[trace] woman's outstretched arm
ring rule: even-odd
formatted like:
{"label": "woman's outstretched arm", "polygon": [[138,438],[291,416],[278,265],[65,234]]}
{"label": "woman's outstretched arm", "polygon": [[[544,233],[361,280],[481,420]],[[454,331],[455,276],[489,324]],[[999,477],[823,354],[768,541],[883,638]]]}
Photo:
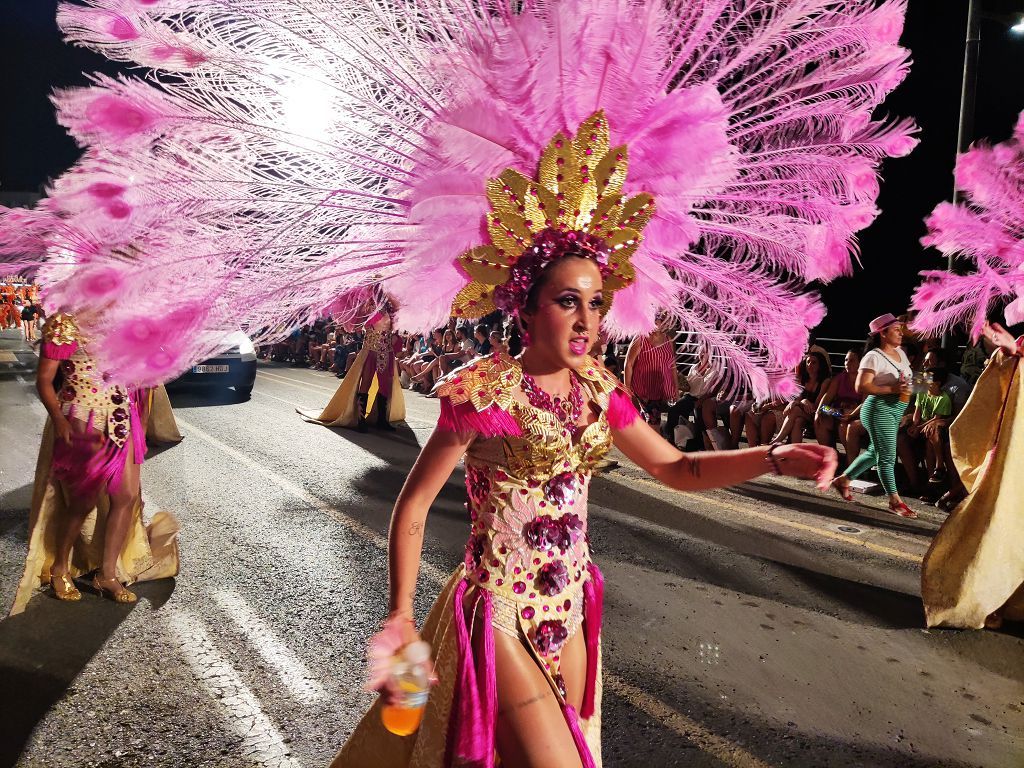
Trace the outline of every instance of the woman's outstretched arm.
{"label": "woman's outstretched arm", "polygon": [[1011,334],[1001,325],[997,323],[985,323],[981,334],[994,346],[1002,350],[1008,356],[1020,356],[1024,355],[1024,345],[1020,342],[1024,341],[1024,336],[1019,339],[1015,340]]}
{"label": "woman's outstretched arm", "polygon": [[391,617],[411,618],[422,549],[424,529],[430,507],[472,441],[473,436],[442,430],[435,430],[421,451],[399,495],[392,516],[389,534],[389,611]]}
{"label": "woman's outstretched arm", "polygon": [[837,467],[837,455],[834,449],[819,445],[806,443],[778,446],[769,457],[770,445],[742,450],[708,452],[688,454],[679,451],[641,419],[637,418],[626,426],[613,430],[614,444],[632,461],[664,484],[677,490],[703,490],[734,485],[775,470],[787,476],[814,479],[822,490],[827,489]]}

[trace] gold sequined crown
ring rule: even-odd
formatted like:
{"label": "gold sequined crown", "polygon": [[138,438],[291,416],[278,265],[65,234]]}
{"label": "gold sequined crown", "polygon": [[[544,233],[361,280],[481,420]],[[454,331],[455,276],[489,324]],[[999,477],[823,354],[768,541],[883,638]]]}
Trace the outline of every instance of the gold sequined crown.
{"label": "gold sequined crown", "polygon": [[506,169],[498,177],[487,182],[487,195],[491,209],[487,222],[490,244],[470,249],[458,258],[472,281],[460,291],[453,304],[452,315],[458,317],[480,317],[496,310],[495,289],[510,282],[517,261],[534,243],[536,236],[547,231],[577,232],[600,239],[608,251],[608,262],[603,271],[603,289],[607,295],[631,283],[635,275],[630,259],[642,240],[641,232],[654,214],[654,198],[645,192],[625,199],[622,193],[628,166],[626,145],[610,148],[609,126],[603,111],[599,111],[582,123],[573,139],[559,132],[551,141],[541,155],[537,182],[529,179],[512,169]]}

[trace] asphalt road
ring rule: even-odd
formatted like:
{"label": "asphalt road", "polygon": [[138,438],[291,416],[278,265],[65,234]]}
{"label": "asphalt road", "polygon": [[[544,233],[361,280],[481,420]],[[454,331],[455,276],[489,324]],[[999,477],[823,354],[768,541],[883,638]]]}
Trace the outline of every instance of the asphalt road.
{"label": "asphalt road", "polygon": [[[171,393],[185,441],[148,458],[142,475],[148,513],[168,509],[181,518],[183,563],[178,580],[139,585],[140,603],[124,608],[87,593],[79,604],[63,604],[40,592],[23,615],[0,622],[0,766],[296,766],[325,766],[371,700],[362,690],[365,641],[383,617],[386,590],[385,537],[391,504],[437,414],[437,402],[409,393],[409,425],[392,436],[330,429],[302,422],[293,409],[326,404],[338,381],[324,373],[262,365],[252,399],[242,403],[198,392]],[[731,490],[695,495],[665,491],[627,464],[594,480],[589,521],[594,552],[606,576],[604,759],[607,766],[900,766],[1023,766],[1024,762],[1024,633],[924,631],[918,594],[919,560],[942,517],[933,510],[919,521],[903,521],[878,510],[878,500],[847,506],[796,481],[767,478]],[[31,389],[32,354],[19,352],[0,360],[0,598],[8,606],[21,571],[32,475],[44,414]],[[443,490],[428,522],[418,612],[424,615],[445,576],[460,562],[467,530],[460,470]]]}

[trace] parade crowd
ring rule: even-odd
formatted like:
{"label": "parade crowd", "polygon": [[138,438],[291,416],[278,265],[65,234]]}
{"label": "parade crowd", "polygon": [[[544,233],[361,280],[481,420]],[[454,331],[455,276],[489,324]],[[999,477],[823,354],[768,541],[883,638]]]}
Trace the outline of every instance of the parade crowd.
{"label": "parade crowd", "polygon": [[16,295],[4,295],[0,300],[0,330],[20,329],[24,335],[25,340],[34,341],[38,339],[47,315],[42,306],[31,299],[24,299]]}
{"label": "parade crowd", "polygon": [[[801,391],[792,399],[755,400],[742,392],[734,393],[717,378],[710,358],[686,353],[685,336],[677,333],[666,323],[647,336],[614,343],[603,336],[590,352],[632,391],[645,419],[668,441],[686,451],[720,451],[780,443],[815,442],[838,449],[841,467],[850,465],[869,445],[868,433],[859,415],[866,396],[858,391],[855,383],[864,357],[880,343],[874,334],[865,344],[830,352],[812,340],[795,373]],[[960,412],[993,349],[984,337],[960,352],[942,347],[938,338],[920,338],[905,330],[905,316],[899,319],[903,338],[900,347],[914,375],[912,399],[900,421],[897,442],[897,481],[902,493],[950,510],[966,495],[950,456],[949,426]],[[434,398],[434,384],[454,369],[496,351],[516,355],[523,349],[519,331],[512,319],[496,312],[475,324],[455,322],[426,334],[396,333],[394,347],[402,387]],[[350,370],[363,342],[362,329],[346,330],[325,318],[293,330],[285,340],[261,349],[264,358],[332,373],[341,379]]]}

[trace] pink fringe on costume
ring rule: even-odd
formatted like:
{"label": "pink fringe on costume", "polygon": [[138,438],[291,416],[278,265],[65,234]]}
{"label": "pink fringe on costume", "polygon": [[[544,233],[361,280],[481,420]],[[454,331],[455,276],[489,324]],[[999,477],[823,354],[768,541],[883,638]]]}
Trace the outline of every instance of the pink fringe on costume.
{"label": "pink fringe on costume", "polygon": [[584,735],[580,726],[576,711],[571,705],[567,704],[563,708],[564,715],[580,757],[583,768],[596,768],[596,764],[592,756]]}
{"label": "pink fringe on costume", "polygon": [[[497,709],[494,642],[492,620],[493,612],[490,593],[481,589],[467,606],[465,598],[470,582],[464,579],[456,588],[452,603],[459,660],[458,674],[449,727],[446,765],[457,765],[469,768],[494,768],[495,740]],[[467,607],[472,616],[478,605],[482,605],[480,634],[475,648],[470,634],[472,623],[466,624]]]}
{"label": "pink fringe on costume", "polygon": [[[449,727],[446,766],[459,765],[468,768],[494,768],[497,701],[492,601],[489,591],[481,590],[467,602],[465,595],[471,583],[464,578],[456,588],[452,601],[459,661],[457,677]],[[596,565],[590,564],[591,579],[585,584],[585,626],[588,660],[587,679],[582,710],[585,718],[593,715],[596,685],[598,642],[601,624],[601,606],[603,598],[603,578]],[[575,709],[566,703],[563,712],[584,768],[596,768]],[[475,615],[477,606],[481,606],[480,632],[475,642],[471,636],[473,621],[467,622],[466,614]]]}
{"label": "pink fringe on costume", "polygon": [[[127,446],[118,446],[111,438],[98,436],[93,430],[93,417],[90,413],[86,432],[82,434],[72,433],[70,446],[59,440],[55,442],[52,460],[52,472],[54,477],[69,485],[75,494],[90,496],[106,489],[116,491],[120,490],[128,455]],[[142,464],[146,453],[145,432],[143,428],[136,394],[132,396],[130,408],[130,436],[135,464]],[[101,446],[97,449],[97,439],[103,440]]]}
{"label": "pink fringe on costume", "polygon": [[443,397],[441,401],[441,412],[437,429],[464,434],[475,433],[485,438],[511,436],[522,436],[521,428],[512,415],[493,404],[482,412],[477,412],[470,402],[457,405],[452,404],[449,398]]}
{"label": "pink fringe on costume", "polygon": [[609,401],[607,417],[609,425],[612,429],[621,429],[630,425],[640,416],[628,393],[617,388],[612,394]]}
{"label": "pink fringe on costume", "polygon": [[40,355],[48,359],[61,361],[70,359],[77,350],[79,345],[77,341],[66,344],[56,344],[49,342],[42,342]]}
{"label": "pink fringe on costume", "polygon": [[596,564],[590,563],[589,568],[591,578],[584,585],[584,629],[587,654],[587,667],[584,694],[580,714],[585,719],[592,717],[595,710],[596,689],[600,648],[599,644],[602,622],[604,582],[603,576]]}

